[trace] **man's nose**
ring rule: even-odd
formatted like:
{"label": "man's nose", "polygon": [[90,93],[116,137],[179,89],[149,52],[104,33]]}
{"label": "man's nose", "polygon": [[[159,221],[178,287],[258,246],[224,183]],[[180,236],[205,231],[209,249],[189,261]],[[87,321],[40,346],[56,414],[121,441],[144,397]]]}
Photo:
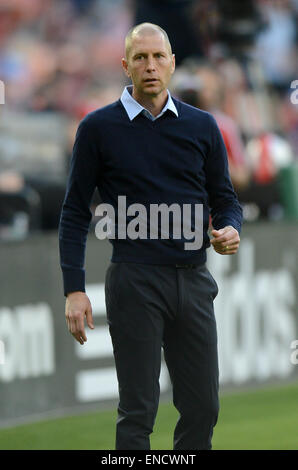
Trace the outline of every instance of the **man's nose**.
{"label": "man's nose", "polygon": [[155,66],[154,59],[148,58],[146,66],[147,72],[151,71],[149,72],[151,72],[155,70]]}

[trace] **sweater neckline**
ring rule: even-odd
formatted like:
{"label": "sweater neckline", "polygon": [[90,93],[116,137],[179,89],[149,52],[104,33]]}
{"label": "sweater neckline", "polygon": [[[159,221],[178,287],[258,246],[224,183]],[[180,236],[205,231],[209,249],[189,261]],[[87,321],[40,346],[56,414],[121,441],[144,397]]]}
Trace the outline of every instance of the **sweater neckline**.
{"label": "sweater neckline", "polygon": [[155,120],[151,120],[145,116],[142,112],[137,115],[133,120],[130,120],[125,108],[119,97],[118,102],[118,103],[123,111],[128,121],[132,124],[138,122],[142,118],[143,122],[149,125],[149,127],[154,127],[159,123],[170,117],[174,119],[179,119],[180,115],[180,106],[179,106],[177,101],[175,99],[175,106],[177,107],[178,113],[178,117],[173,114],[169,109],[165,111],[165,113],[157,119]]}

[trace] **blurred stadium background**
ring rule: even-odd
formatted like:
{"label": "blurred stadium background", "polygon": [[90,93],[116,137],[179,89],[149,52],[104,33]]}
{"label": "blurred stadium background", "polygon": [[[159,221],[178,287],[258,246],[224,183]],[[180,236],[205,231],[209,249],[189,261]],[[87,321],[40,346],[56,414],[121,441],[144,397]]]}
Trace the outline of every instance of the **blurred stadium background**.
{"label": "blurred stadium background", "polygon": [[[220,292],[215,302],[219,341],[221,397],[221,411],[214,435],[214,449],[298,449],[298,327],[298,53],[298,0],[290,0],[78,0],[0,0],[0,167],[0,449],[113,449],[118,391],[111,345],[105,318],[104,277],[111,253],[110,243],[95,239],[92,220],[86,256],[87,291],[93,307],[96,329],[88,333],[88,342],[83,348],[74,342],[66,328],[61,274],[59,265],[57,231],[74,137],[79,121],[90,111],[118,99],[127,82],[121,68],[124,38],[130,26],[145,21],[157,23],[167,31],[176,56],[177,68],[171,84],[171,94],[193,105],[209,111],[215,116],[227,147],[231,177],[244,211],[241,251],[236,257],[222,257],[209,250],[208,265],[219,285]],[[169,377],[163,362],[161,377],[161,402],[152,443],[152,449],[171,449],[173,429],[177,415],[172,405]],[[93,208],[100,202],[99,195],[94,194]]]}

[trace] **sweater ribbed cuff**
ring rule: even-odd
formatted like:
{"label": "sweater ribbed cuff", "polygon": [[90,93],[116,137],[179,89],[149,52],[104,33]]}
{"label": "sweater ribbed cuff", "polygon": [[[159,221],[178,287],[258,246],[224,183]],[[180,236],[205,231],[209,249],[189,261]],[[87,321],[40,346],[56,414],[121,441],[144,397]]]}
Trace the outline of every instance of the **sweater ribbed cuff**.
{"label": "sweater ribbed cuff", "polygon": [[63,275],[64,293],[65,298],[66,297],[68,293],[78,291],[85,292],[85,271],[82,269],[68,269],[64,268],[62,271]]}
{"label": "sweater ribbed cuff", "polygon": [[234,219],[230,219],[224,218],[226,219],[221,219],[220,222],[213,225],[216,230],[218,230],[230,225],[231,226],[233,226],[238,232],[240,236],[242,225],[239,223]]}

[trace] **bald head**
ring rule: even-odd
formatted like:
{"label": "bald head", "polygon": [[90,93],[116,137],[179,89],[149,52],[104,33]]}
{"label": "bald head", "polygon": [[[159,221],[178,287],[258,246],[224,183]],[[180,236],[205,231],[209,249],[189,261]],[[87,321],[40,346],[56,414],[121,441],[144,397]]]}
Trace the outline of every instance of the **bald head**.
{"label": "bald head", "polygon": [[131,50],[133,39],[139,37],[157,35],[162,35],[164,39],[165,43],[170,55],[172,55],[172,50],[170,42],[167,33],[162,28],[155,24],[151,23],[145,22],[131,28],[127,34],[125,40],[125,51],[126,59],[128,59]]}
{"label": "bald head", "polygon": [[143,23],[136,26],[129,31],[126,37],[125,43],[126,51],[126,58],[122,58],[122,66],[126,75],[131,79],[133,86],[133,97],[139,102],[158,99],[163,104],[167,97],[167,87],[171,77],[175,69],[175,57],[172,53],[170,43],[167,35],[165,31],[157,25],[149,23]]}

